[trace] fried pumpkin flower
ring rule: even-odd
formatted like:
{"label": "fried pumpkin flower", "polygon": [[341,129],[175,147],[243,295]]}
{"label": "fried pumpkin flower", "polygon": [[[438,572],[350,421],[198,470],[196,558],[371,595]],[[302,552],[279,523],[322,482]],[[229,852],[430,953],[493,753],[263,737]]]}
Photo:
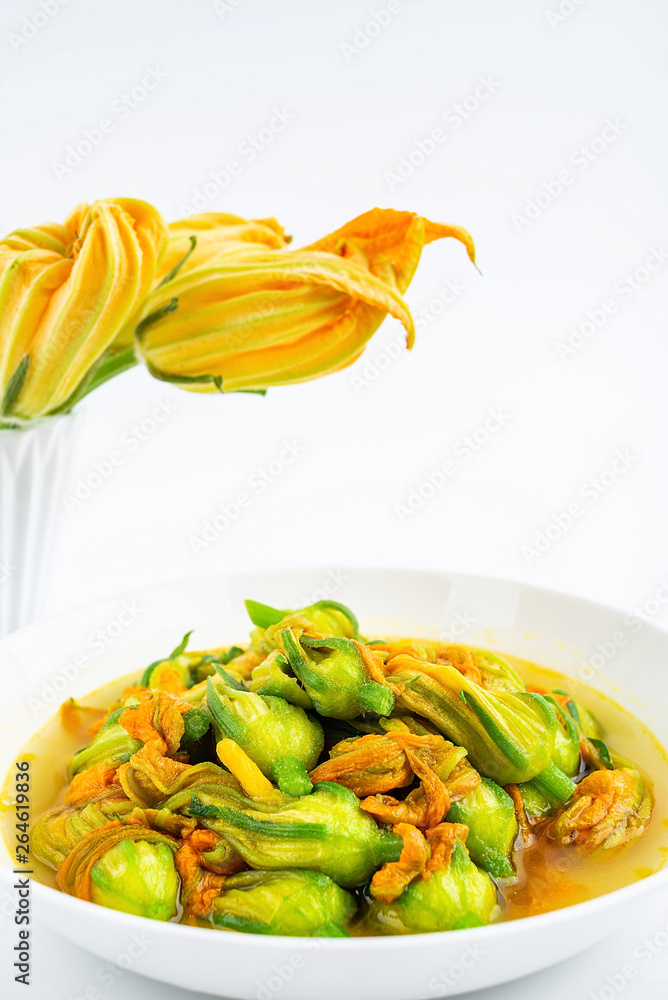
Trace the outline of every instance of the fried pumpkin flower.
{"label": "fried pumpkin flower", "polygon": [[167,228],[159,212],[148,203],[120,197],[77,206],[62,225],[51,223],[15,231],[0,242],[0,426],[20,426],[31,419],[68,411],[82,396],[112,376],[136,363],[128,331],[133,331],[156,275],[156,271],[167,242]]}
{"label": "fried pumpkin flower", "polygon": [[459,227],[435,224],[413,213],[374,209],[314,244],[298,250],[252,247],[241,254],[235,249],[204,255],[198,266],[173,269],[147,299],[136,335],[137,350],[154,376],[194,391],[263,391],[269,386],[297,383],[340,370],[355,361],[387,314],[404,324],[409,348],[414,340],[414,324],[402,295],[411,281],[425,244],[450,235],[464,243],[472,260],[475,254],[469,233]]}

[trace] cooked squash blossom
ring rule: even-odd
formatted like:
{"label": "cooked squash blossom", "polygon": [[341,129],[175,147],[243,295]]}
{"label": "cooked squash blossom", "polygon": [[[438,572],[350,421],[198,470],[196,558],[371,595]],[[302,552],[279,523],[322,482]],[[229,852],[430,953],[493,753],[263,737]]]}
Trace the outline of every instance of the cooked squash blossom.
{"label": "cooked squash blossom", "polygon": [[468,826],[466,845],[470,855],[474,862],[495,878],[512,878],[515,873],[510,859],[512,849],[519,830],[512,798],[491,779],[483,778],[479,786],[457,802],[453,802],[447,815],[447,820]]}
{"label": "cooked squash blossom", "polygon": [[595,771],[584,778],[576,787],[571,804],[557,814],[550,827],[549,836],[562,844],[575,844],[590,850],[615,847],[634,839],[642,834],[651,816],[652,804],[647,788],[639,773],[630,767]]}
{"label": "cooked squash blossom", "polygon": [[89,745],[78,751],[70,761],[69,770],[74,777],[81,772],[99,764],[119,764],[128,761],[133,754],[143,746],[143,742],[131,736],[128,732],[118,721],[123,714],[126,708],[122,707],[111,713]]}
{"label": "cooked squash blossom", "polygon": [[119,824],[92,832],[70,853],[59,869],[57,882],[65,892],[115,910],[164,921],[171,919],[176,914],[179,885],[174,859],[178,846],[172,838],[140,826]]}
{"label": "cooked squash blossom", "polygon": [[265,696],[216,684],[210,678],[208,682],[207,706],[213,718],[218,738],[225,736],[241,746],[266,776],[276,782],[281,790],[289,795],[304,795],[311,791],[312,785],[307,773],[316,764],[324,745],[324,737],[321,725],[301,708],[291,704],[279,697]]}
{"label": "cooked squash blossom", "polygon": [[327,876],[317,872],[295,869],[280,871],[250,871],[226,878],[222,892],[213,903],[213,924],[227,929],[257,934],[315,937],[348,937],[346,925],[356,910],[355,899]]}
{"label": "cooked squash blossom", "polygon": [[[343,604],[324,599],[295,610],[246,601],[252,627],[249,644],[186,652],[191,632],[166,657],[152,662],[105,712],[70,701],[55,719],[71,737],[83,732],[86,711],[97,720],[88,730],[89,743],[62,764],[69,784],[30,830],[32,855],[55,871],[58,886],[69,894],[120,911],[212,930],[301,937],[338,937],[442,932],[545,912],[600,892],[600,855],[643,836],[651,820],[653,797],[636,765],[618,755],[592,714],[564,690],[524,685],[522,664],[490,652],[430,639],[362,638],[355,614]],[[258,243],[283,240],[278,224],[208,216],[195,219],[173,236],[172,258],[191,246],[189,226],[220,247],[244,243],[252,255]],[[202,266],[194,250],[180,268]]]}
{"label": "cooked squash blossom", "polygon": [[399,705],[424,716],[449,738],[467,749],[470,761],[481,773],[502,785],[530,779],[554,766],[551,761],[558,723],[554,710],[541,695],[523,691],[485,690],[449,664],[437,665],[428,664],[400,653],[387,662],[385,669],[393,684],[401,689],[398,699]]}
{"label": "cooked squash blossom", "polygon": [[289,627],[280,631],[280,640],[291,669],[303,686],[320,715],[344,720],[352,719],[365,712],[373,712],[383,716],[390,715],[394,707],[394,696],[388,686],[373,679],[374,668],[372,656],[362,644],[353,640],[339,637],[319,638],[303,635],[298,641]]}
{"label": "cooked squash blossom", "polygon": [[72,849],[91,831],[104,826],[115,819],[132,813],[136,805],[129,800],[117,786],[84,802],[59,806],[47,812],[36,821],[31,834],[31,844],[34,854],[43,862],[53,868],[57,868],[65,859]]}
{"label": "cooked squash blossom", "polygon": [[0,242],[0,426],[18,426],[24,421],[69,410],[82,396],[114,375],[136,363],[130,340],[167,242],[167,228],[159,212],[146,202],[118,197],[79,205],[62,224],[50,223],[13,232]]}
{"label": "cooked squash blossom", "polygon": [[312,245],[299,250],[252,248],[240,252],[227,248],[203,256],[200,263],[169,274],[147,299],[137,331],[137,348],[153,375],[194,391],[262,391],[269,386],[296,383],[342,369],[354,361],[387,314],[399,320],[406,328],[408,347],[413,346],[414,324],[402,295],[410,283],[425,244],[450,235],[463,242],[472,260],[475,256],[470,236],[460,227],[435,224],[412,213],[375,209]]}
{"label": "cooked squash blossom", "polygon": [[498,912],[495,887],[488,875],[475,866],[462,843],[458,840],[444,866],[431,872],[424,872],[429,876],[426,880],[421,875],[413,879],[394,902],[375,900],[369,904],[365,916],[365,925],[373,933],[394,934],[425,933],[482,926],[490,921]]}
{"label": "cooked squash blossom", "polygon": [[299,610],[280,610],[247,599],[245,605],[251,620],[257,629],[253,636],[254,642],[259,648],[267,650],[274,648],[274,638],[276,630],[271,626],[277,626],[287,617],[304,619],[313,625],[313,629],[323,636],[335,636],[355,639],[359,639],[359,624],[354,614],[347,606],[331,600],[322,600]]}
{"label": "cooked squash blossom", "polygon": [[165,802],[162,807],[195,818],[230,843],[250,867],[261,869],[274,869],[294,866],[322,872],[344,887],[362,885],[384,862],[398,859],[401,848],[400,838],[378,827],[372,818],[361,810],[357,797],[345,787],[331,783],[321,783],[309,795],[298,798],[284,796],[272,801],[255,800],[231,788],[203,784],[180,792]]}

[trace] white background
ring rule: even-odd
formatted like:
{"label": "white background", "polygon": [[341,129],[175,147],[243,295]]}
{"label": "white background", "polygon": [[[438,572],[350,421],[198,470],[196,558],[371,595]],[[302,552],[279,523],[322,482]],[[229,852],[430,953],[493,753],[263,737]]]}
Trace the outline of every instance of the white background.
{"label": "white background", "polygon": [[[407,298],[422,329],[413,352],[395,355],[401,327],[388,319],[357,366],[321,381],[256,395],[190,396],[133,371],[101,389],[82,406],[68,493],[115,450],[124,462],[80,504],[62,510],[47,609],[51,615],[113,593],[218,570],[306,564],[379,564],[445,568],[516,578],[571,591],[632,610],[652,598],[668,575],[666,424],[668,420],[666,317],[668,274],[667,8],[658,0],[562,0],[520,0],[403,0],[387,26],[365,45],[360,30],[385,3],[243,0],[182,0],[70,0],[26,41],[16,40],[40,7],[37,0],[3,3],[0,21],[2,131],[0,231],[64,216],[78,201],[119,194],[149,199],[172,220],[231,158],[244,167],[205,207],[252,217],[277,216],[300,246],[375,205],[397,207],[468,227],[476,239],[481,278],[454,240],[428,246]],[[484,997],[610,997],[606,983],[642,939],[641,927],[548,974]],[[34,997],[73,998],[93,982],[99,963],[37,927]],[[624,997],[666,1000],[668,959],[659,957],[623,987]],[[199,554],[191,539],[241,491],[251,495],[250,505]],[[93,152],[59,179],[56,163],[106,116],[115,128]],[[108,1000],[187,996],[127,975],[101,993]],[[457,472],[413,513],[398,510],[428,474],[453,457]],[[245,139],[269,125],[276,107],[295,117],[250,163],[238,151]],[[438,126],[447,139],[400,183],[387,176]],[[617,308],[565,359],[557,349],[609,299]],[[541,555],[535,552],[536,536],[574,502],[583,511]],[[113,110],[152,67],[165,78],[125,117]],[[260,493],[252,477],[280,457],[286,442],[295,442],[300,454]],[[502,426],[468,459],[462,441],[482,428],[491,409],[503,413]],[[481,77],[493,92],[463,121],[454,106],[471,106]],[[529,223],[519,218],[540,192],[543,206]],[[620,134],[598,153],[608,118]],[[647,917],[652,934],[668,920],[666,909]],[[442,309],[439,297],[449,283],[461,293]],[[157,405],[173,410],[159,427],[150,422]],[[566,169],[573,179],[559,194],[553,180]],[[620,285],[636,272],[639,286],[630,296]],[[628,458],[607,475],[619,448]],[[651,275],[641,269],[648,258],[661,263]],[[583,144],[595,157],[583,169]]]}

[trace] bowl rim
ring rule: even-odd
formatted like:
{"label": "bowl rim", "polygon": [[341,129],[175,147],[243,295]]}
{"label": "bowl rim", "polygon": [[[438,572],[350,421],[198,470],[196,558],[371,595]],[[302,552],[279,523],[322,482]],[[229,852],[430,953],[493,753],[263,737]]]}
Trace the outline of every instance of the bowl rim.
{"label": "bowl rim", "polygon": [[[386,949],[401,942],[404,947],[411,946],[428,947],[437,937],[464,943],[488,941],[493,933],[496,940],[519,933],[560,926],[576,917],[586,920],[609,908],[613,899],[615,907],[624,905],[639,896],[659,890],[660,884],[668,884],[668,866],[633,883],[585,901],[540,914],[489,924],[481,927],[400,935],[378,935],[344,938],[329,938],[243,933],[234,933],[235,948],[242,940],[244,948],[256,946],[261,942],[277,950],[284,948],[286,942],[294,942],[303,947],[314,947],[313,942],[317,942],[318,949]],[[38,905],[41,898],[83,918],[93,907],[98,919],[108,921],[137,933],[151,929],[151,933],[164,935],[169,939],[173,935],[201,936],[220,930],[214,927],[196,927],[171,921],[159,921],[114,910],[69,895],[56,888],[31,880],[31,891],[34,895],[33,913],[39,913]],[[0,870],[4,879],[9,880],[10,871],[4,864]],[[213,937],[211,945],[220,948],[220,939]]]}
{"label": "bowl rim", "polygon": [[[235,944],[249,949],[259,944],[277,950],[284,948],[287,941],[298,946],[323,949],[386,949],[401,942],[403,946],[427,947],[438,937],[463,942],[503,938],[518,933],[517,928],[524,928],[528,932],[549,926],[560,926],[576,916],[586,919],[613,906],[623,905],[668,883],[668,862],[664,867],[628,885],[587,900],[547,912],[473,928],[402,935],[381,935],[337,939],[242,933],[234,934]],[[67,622],[71,618],[125,600],[136,599],[196,583],[202,585],[209,581],[223,581],[249,575],[328,572],[332,566],[305,564],[283,567],[253,568],[195,575],[107,596],[23,627],[0,640],[0,652],[17,637],[25,638],[45,627]],[[571,601],[593,611],[621,615],[629,614],[627,610],[564,590],[547,587],[518,579],[430,567],[347,563],[336,568],[343,572],[372,573],[380,571],[399,576],[419,575],[521,588],[541,595]],[[191,926],[170,921],[159,921],[110,909],[70,896],[58,889],[31,878],[31,891],[37,904],[38,899],[84,917],[92,905],[99,920],[105,920],[138,933],[151,929],[153,933],[167,936],[209,933],[217,928]],[[7,857],[0,854],[0,880],[8,883],[26,873],[12,867],[8,844],[3,842]],[[643,628],[668,639],[668,629],[652,621],[643,620]]]}
{"label": "bowl rim", "polygon": [[[628,609],[574,593],[569,590],[537,584],[518,578],[458,570],[438,569],[432,566],[356,563],[329,565],[323,564],[301,563],[281,566],[253,567],[246,570],[231,570],[185,576],[175,580],[152,584],[133,590],[117,591],[31,623],[0,638],[0,652],[5,644],[10,644],[17,637],[24,637],[30,632],[66,621],[69,617],[128,600],[159,593],[164,590],[213,581],[229,580],[248,575],[291,573],[327,573],[334,568],[342,572],[371,573],[381,571],[394,575],[411,575],[416,574],[467,581],[481,581],[487,584],[523,588],[548,597],[556,597],[580,603],[593,610],[625,616],[629,613]],[[668,624],[664,627],[653,621],[643,620],[643,629],[648,628],[664,635],[668,634]]]}

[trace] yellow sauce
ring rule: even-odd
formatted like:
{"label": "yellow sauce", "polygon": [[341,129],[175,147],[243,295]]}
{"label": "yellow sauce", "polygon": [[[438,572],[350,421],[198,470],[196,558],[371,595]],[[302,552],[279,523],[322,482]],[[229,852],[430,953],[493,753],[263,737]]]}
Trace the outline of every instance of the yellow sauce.
{"label": "yellow sauce", "polygon": [[[635,763],[651,791],[654,802],[652,819],[643,836],[625,846],[588,855],[573,847],[559,848],[538,837],[534,846],[515,852],[518,882],[501,889],[502,921],[559,908],[599,896],[635,882],[659,870],[668,859],[668,754],[648,729],[618,704],[579,681],[513,657],[505,656],[527,684],[566,690],[597,718],[613,751]],[[115,680],[78,703],[93,711],[82,714],[80,725],[66,728],[59,713],[31,738],[19,759],[31,759],[31,825],[46,811],[63,802],[65,790],[68,784],[67,763],[75,752],[88,742],[86,732],[89,725],[130,686],[137,682],[137,674]],[[0,800],[0,829],[8,846],[13,843],[15,814],[8,782]],[[34,879],[55,888],[55,872],[31,856]]]}

